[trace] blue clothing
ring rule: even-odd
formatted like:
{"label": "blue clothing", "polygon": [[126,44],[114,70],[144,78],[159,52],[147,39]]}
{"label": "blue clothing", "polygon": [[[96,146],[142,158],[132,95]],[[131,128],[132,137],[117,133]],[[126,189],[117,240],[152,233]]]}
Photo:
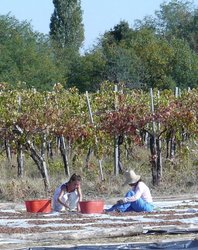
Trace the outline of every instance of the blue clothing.
{"label": "blue clothing", "polygon": [[[140,198],[137,200],[132,202],[128,202],[121,204],[116,204],[111,207],[111,208],[105,210],[108,212],[116,211],[123,212],[131,212],[129,211],[141,212],[145,211],[146,212],[152,212],[154,208],[153,204],[145,201],[141,198]],[[133,190],[129,190],[125,196],[126,197],[131,197],[135,195],[135,192]]]}

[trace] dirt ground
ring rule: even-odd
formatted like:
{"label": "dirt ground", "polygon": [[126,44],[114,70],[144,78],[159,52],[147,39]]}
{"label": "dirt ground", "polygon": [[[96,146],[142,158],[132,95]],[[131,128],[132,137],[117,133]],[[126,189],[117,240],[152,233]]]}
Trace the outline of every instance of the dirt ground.
{"label": "dirt ground", "polygon": [[[157,242],[181,240],[187,240],[198,239],[198,196],[189,194],[191,195],[172,197],[154,197],[155,212],[149,213],[121,213],[85,214],[72,212],[64,213],[27,213],[24,204],[8,203],[0,203],[0,249],[28,249],[31,247],[48,246],[53,247],[61,247],[68,248],[72,246],[96,244],[128,244],[138,242]],[[110,199],[105,203],[110,205],[114,203],[114,199]]]}

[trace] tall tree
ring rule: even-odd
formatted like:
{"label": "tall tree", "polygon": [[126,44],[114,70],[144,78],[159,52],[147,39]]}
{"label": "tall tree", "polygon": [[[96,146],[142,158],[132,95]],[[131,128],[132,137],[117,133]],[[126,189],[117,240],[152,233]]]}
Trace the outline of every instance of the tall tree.
{"label": "tall tree", "polygon": [[173,39],[171,42],[171,47],[173,48],[174,54],[171,65],[172,65],[172,70],[171,74],[172,80],[173,78],[176,83],[176,87],[177,85],[180,89],[189,88],[187,87],[193,88],[198,86],[198,56],[194,51],[190,49],[189,44],[184,41],[185,40],[177,39]]}
{"label": "tall tree", "polygon": [[191,22],[192,24],[193,16],[193,7],[191,2],[187,1],[175,0],[171,0],[168,4],[164,3],[160,5],[160,10],[155,12],[155,13],[157,17],[157,23],[159,31],[167,37],[172,37],[173,35],[178,38],[187,39],[188,35],[189,37],[189,32],[191,32],[190,27]]}
{"label": "tall tree", "polygon": [[105,59],[105,72],[103,72],[103,80],[107,80],[114,83],[123,82],[127,83],[128,86],[133,87],[139,87],[140,78],[138,74],[141,74],[141,62],[137,56],[135,50],[131,46],[131,41],[133,40],[135,32],[130,28],[128,23],[122,20],[118,25],[114,26],[114,28],[109,31],[105,32],[105,33],[101,40],[101,50],[103,54],[103,58]]}
{"label": "tall tree", "polygon": [[50,30],[50,36],[52,40],[58,48],[62,49],[67,48],[74,48],[79,51],[80,48],[84,39],[84,27],[82,23],[82,19],[81,0],[53,0],[54,7],[54,11],[51,17]]}
{"label": "tall tree", "polygon": [[194,7],[193,2],[184,0],[172,0],[167,3],[165,2],[160,5],[160,10],[155,11],[155,17],[147,16],[142,20],[137,20],[135,26],[139,29],[145,28],[155,30],[156,34],[161,35],[169,40],[174,38],[178,38],[187,41],[192,49],[198,52],[198,48],[197,44],[198,38],[198,9]]}
{"label": "tall tree", "polygon": [[70,87],[76,86],[80,91],[80,92],[91,91],[95,91],[99,89],[100,83],[104,80],[105,80],[103,77],[105,68],[105,64],[106,62],[101,51],[100,50],[96,50],[89,53],[87,53],[76,60],[72,63],[72,70],[69,75],[68,77],[67,86]]}
{"label": "tall tree", "polygon": [[49,38],[38,32],[34,32],[30,24],[26,21],[20,22],[14,17],[9,15],[0,15],[0,81],[9,83],[13,86],[18,86],[18,83],[25,83],[22,85],[29,88],[34,87],[40,90],[50,90],[55,82],[61,80],[59,70],[54,64],[54,60],[51,49],[49,45]]}

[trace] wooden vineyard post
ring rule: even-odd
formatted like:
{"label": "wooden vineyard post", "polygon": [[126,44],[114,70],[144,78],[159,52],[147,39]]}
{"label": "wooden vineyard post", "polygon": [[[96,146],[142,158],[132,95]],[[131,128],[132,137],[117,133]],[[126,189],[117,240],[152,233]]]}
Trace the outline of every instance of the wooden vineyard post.
{"label": "wooden vineyard post", "polygon": [[[19,142],[21,141],[17,141],[17,156],[18,172],[18,177],[23,177],[24,173],[24,158],[23,147],[21,143]],[[21,97],[19,94],[18,99],[18,113],[21,113],[22,112],[21,105]]]}
{"label": "wooden vineyard post", "polygon": [[[161,179],[162,175],[162,159],[161,146],[162,144],[161,139],[159,136],[158,138],[156,142],[157,144],[157,167],[159,170],[159,174],[158,172],[159,177],[157,178]],[[157,134],[159,135],[160,133],[161,126],[159,121],[158,123],[157,126]],[[160,98],[160,92],[158,89],[158,102]]]}
{"label": "wooden vineyard post", "polygon": [[[93,116],[92,114],[91,107],[88,94],[88,91],[86,91],[86,96],[87,104],[89,112],[90,120],[91,124],[95,125],[94,124]],[[98,159],[99,163],[99,169],[101,181],[105,180],[104,179],[102,165],[102,160],[100,159]],[[98,142],[97,137],[95,134],[95,142],[97,148]]]}
{"label": "wooden vineyard post", "polygon": [[[176,146],[175,139],[175,131],[176,130],[172,129],[167,133],[166,143],[167,147],[166,145],[167,150],[166,148],[167,153],[166,154],[166,158],[168,158],[173,159],[175,155]],[[174,94],[176,99],[178,98],[179,94],[179,88],[177,87],[176,86]]]}
{"label": "wooden vineyard post", "polygon": [[[119,173],[119,149],[118,136],[115,135],[114,138],[114,174],[117,176]],[[118,105],[117,100],[117,96],[116,96],[118,89],[116,84],[115,87],[114,91],[115,95],[115,110],[117,109]]]}
{"label": "wooden vineyard post", "polygon": [[[170,145],[170,150],[169,148],[170,152],[169,150],[170,159],[174,159],[175,155],[176,148],[176,144],[175,140],[176,140],[175,136],[175,132],[174,129],[173,129],[170,134],[170,139],[169,137]],[[175,90],[175,98],[177,99],[179,97],[180,93],[180,91],[178,87],[176,87]]]}
{"label": "wooden vineyard post", "polygon": [[[158,179],[157,162],[157,157],[156,140],[156,126],[155,121],[152,121],[152,133],[150,135],[150,144],[151,158],[150,162],[151,160],[152,175],[152,179],[153,185],[157,185],[158,183]],[[151,87],[150,89],[150,93],[151,107],[151,111],[153,115],[154,113],[154,104],[153,91]]]}

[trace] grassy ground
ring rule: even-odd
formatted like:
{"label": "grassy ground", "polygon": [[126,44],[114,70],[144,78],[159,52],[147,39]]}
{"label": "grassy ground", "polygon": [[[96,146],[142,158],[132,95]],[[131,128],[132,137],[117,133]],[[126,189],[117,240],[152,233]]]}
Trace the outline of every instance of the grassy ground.
{"label": "grassy ground", "polygon": [[[191,193],[197,193],[198,189],[197,181],[198,173],[198,160],[196,150],[191,150],[187,152],[182,151],[177,154],[173,160],[168,160],[163,157],[163,173],[160,186],[154,187],[152,184],[151,168],[149,160],[149,152],[144,148],[134,147],[131,154],[126,158],[123,153],[121,159],[123,166],[123,170],[130,168],[132,168],[139,174],[145,182],[150,187],[152,195],[155,197],[163,195],[168,196],[175,195],[181,195]],[[23,178],[17,178],[17,163],[15,155],[12,159],[12,162],[8,162],[4,155],[0,157],[0,170],[1,174],[0,181],[0,197],[1,201],[22,201],[25,199],[46,198],[46,194],[44,190],[44,184],[37,167],[31,159],[26,154],[23,160],[25,161]],[[83,194],[85,199],[94,198],[94,199],[103,197],[108,198],[122,197],[126,191],[127,187],[123,189],[122,184],[124,180],[122,175],[116,176],[113,173],[113,157],[111,153],[102,161],[103,171],[105,180],[101,182],[99,176],[98,160],[93,157],[90,160],[88,168],[86,167],[82,158],[76,157],[72,162],[70,169],[71,174],[75,172],[80,174],[83,178],[82,185]],[[68,179],[65,175],[61,157],[57,154],[55,155],[53,160],[48,160],[47,163],[50,180],[51,190],[47,196],[52,196],[53,192],[57,185],[66,181]]]}

